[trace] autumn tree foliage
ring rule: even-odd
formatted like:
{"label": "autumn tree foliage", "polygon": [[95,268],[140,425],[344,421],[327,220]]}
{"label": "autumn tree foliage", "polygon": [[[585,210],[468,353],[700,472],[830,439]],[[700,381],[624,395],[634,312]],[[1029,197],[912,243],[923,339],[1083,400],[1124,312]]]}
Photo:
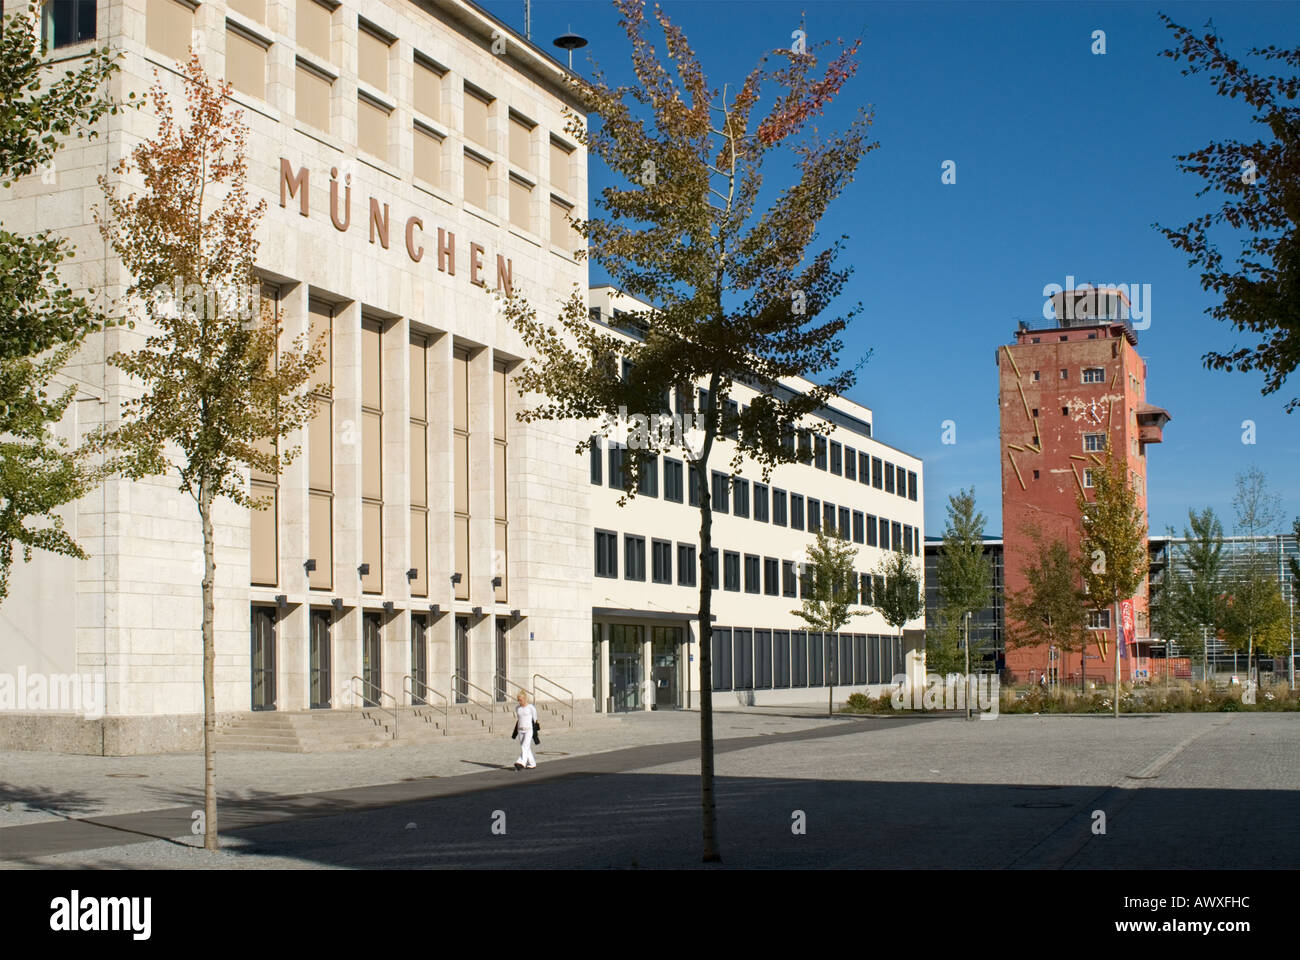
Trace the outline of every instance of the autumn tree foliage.
{"label": "autumn tree foliage", "polygon": [[125,300],[143,313],[147,335],[142,347],[113,354],[108,361],[129,375],[143,392],[122,404],[121,423],[101,433],[100,442],[115,453],[114,467],[131,480],[170,473],[196,504],[203,535],[202,622],[205,779],[205,848],[218,847],[214,759],[214,602],[215,564],[213,509],[219,498],[252,508],[264,505],[248,495],[247,471],[277,472],[299,453],[282,442],[309,420],[314,406],[304,388],[322,357],[319,345],[309,346],[303,336],[285,345],[277,317],[262,304],[256,270],[256,229],[266,202],[251,203],[246,188],[246,128],[227,96],[230,86],[209,81],[196,55],[184,66],[185,118],[180,120],[162,84],[155,81],[148,98],[158,122],[157,135],[142,142],[114,168],[117,177],[139,176],[144,186],[139,194],[101,175],[108,208],[97,221],[129,277]]}
{"label": "autumn tree foliage", "polygon": [[[75,396],[75,386],[59,383],[64,366],[87,336],[104,326],[104,319],[84,294],[73,291],[65,271],[75,251],[69,241],[44,229],[18,235],[0,225],[0,602],[8,595],[10,570],[17,556],[29,561],[34,549],[77,558],[87,557],[55,511],[89,491],[100,475],[86,448],[57,437],[55,430]],[[59,184],[58,153],[69,140],[96,138],[100,119],[119,110],[103,88],[118,66],[107,48],[91,50],[76,70],[54,70],[41,54],[37,30],[38,14],[34,5],[24,4],[0,19],[0,190],[8,192],[20,178],[33,177],[52,190]]]}
{"label": "autumn tree foliage", "polygon": [[[1197,197],[1212,193],[1223,198],[1217,207],[1177,229],[1156,226],[1175,248],[1187,254],[1189,265],[1199,270],[1202,288],[1219,298],[1206,312],[1246,336],[1247,344],[1207,352],[1202,359],[1209,369],[1264,373],[1264,396],[1279,391],[1300,362],[1300,214],[1300,106],[1294,102],[1300,91],[1300,47],[1285,49],[1273,46],[1251,48],[1247,54],[1265,62],[1262,70],[1254,70],[1228,53],[1222,39],[1209,25],[1200,32],[1182,26],[1160,14],[1176,43],[1162,55],[1184,64],[1183,75],[1206,74],[1217,95],[1244,102],[1261,136],[1250,142],[1223,138],[1175,159],[1180,170],[1200,177],[1205,182]],[[1236,230],[1240,245],[1235,260],[1227,260],[1214,241],[1216,234]],[[1291,397],[1284,406],[1288,413],[1300,406],[1300,397]],[[1277,67],[1285,68],[1282,73],[1266,72]]]}
{"label": "autumn tree foliage", "polygon": [[[859,307],[828,316],[850,273],[837,265],[844,238],[820,240],[817,223],[875,145],[865,138],[870,115],[862,109],[843,131],[828,133],[813,124],[856,71],[858,44],[840,45],[828,65],[818,67],[817,44],[770,51],[738,85],[711,83],[682,30],[657,6],[649,17],[641,0],[617,0],[636,82],[613,86],[598,68],[592,80],[571,77],[572,88],[592,124],[572,115],[566,128],[612,173],[614,182],[593,197],[593,216],[574,226],[616,287],[654,307],[629,319],[638,336],[622,337],[590,324],[584,289],[561,304],[557,324],[529,303],[519,287],[505,309],[533,354],[516,379],[522,393],[541,397],[520,419],[601,421],[608,429],[623,411],[656,416],[670,391],[678,387],[679,407],[695,413],[700,434],[684,444],[656,433],[626,452],[625,492],[634,497],[641,469],[682,445],[700,486],[699,621],[703,859],[720,860],[713,792],[710,557],[712,548],[711,469],[725,441],[733,474],[748,457],[766,477],[773,465],[801,457],[795,431],[829,400],[854,384],[856,367],[839,364],[840,335]],[[773,193],[763,191],[766,170],[781,158],[793,165],[794,181]],[[758,391],[742,413],[731,400],[738,382]],[[799,394],[780,385],[793,376],[816,383]],[[696,386],[704,388],[702,409],[693,410]],[[651,41],[656,24],[663,40],[662,53]]]}

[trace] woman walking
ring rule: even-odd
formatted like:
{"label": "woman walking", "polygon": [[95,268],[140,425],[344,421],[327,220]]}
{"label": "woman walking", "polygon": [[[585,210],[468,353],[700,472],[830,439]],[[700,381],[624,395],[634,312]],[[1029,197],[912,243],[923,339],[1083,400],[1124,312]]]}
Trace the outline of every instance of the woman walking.
{"label": "woman walking", "polygon": [[515,733],[521,745],[521,753],[519,759],[514,764],[516,771],[525,768],[531,769],[536,767],[536,763],[532,749],[532,743],[534,735],[534,727],[537,722],[537,714],[535,706],[528,703],[527,694],[521,690],[517,696],[518,705],[516,711],[517,720]]}

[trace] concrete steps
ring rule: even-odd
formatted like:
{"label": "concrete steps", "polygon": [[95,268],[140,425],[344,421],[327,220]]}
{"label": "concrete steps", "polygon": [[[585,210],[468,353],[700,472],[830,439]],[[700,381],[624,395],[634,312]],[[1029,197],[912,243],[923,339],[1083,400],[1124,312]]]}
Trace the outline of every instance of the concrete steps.
{"label": "concrete steps", "polygon": [[[260,711],[243,714],[217,728],[217,749],[305,753],[342,751],[410,744],[507,738],[514,718],[514,703],[495,704],[490,712],[470,704],[451,706],[445,715],[440,707],[427,705],[401,707],[395,711],[373,708],[284,712]],[[542,702],[537,707],[543,734],[566,729],[586,729],[623,722],[620,718],[594,714],[578,714],[570,726],[568,706]]]}

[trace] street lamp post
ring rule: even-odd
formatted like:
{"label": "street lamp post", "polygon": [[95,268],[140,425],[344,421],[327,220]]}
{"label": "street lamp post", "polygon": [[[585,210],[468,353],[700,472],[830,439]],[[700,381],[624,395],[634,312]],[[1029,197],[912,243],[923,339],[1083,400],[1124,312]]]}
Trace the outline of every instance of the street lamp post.
{"label": "street lamp post", "polygon": [[967,690],[965,698],[966,704],[966,720],[972,720],[971,695],[970,654],[969,647],[969,622],[972,611],[966,611],[964,619],[965,645],[965,681],[967,686]]}

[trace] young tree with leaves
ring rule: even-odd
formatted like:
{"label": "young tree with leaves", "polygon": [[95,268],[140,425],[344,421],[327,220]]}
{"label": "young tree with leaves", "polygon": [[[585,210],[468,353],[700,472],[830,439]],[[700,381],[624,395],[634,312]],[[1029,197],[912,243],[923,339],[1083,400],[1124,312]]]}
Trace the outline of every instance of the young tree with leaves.
{"label": "young tree with leaves", "polygon": [[873,591],[871,604],[882,616],[888,624],[896,629],[901,640],[903,627],[909,622],[922,614],[924,610],[924,601],[921,572],[911,558],[898,548],[887,553],[879,560],[874,574],[878,587]]}
{"label": "young tree with leaves", "polygon": [[1081,588],[1077,562],[1066,542],[1058,540],[1046,541],[1040,530],[1032,529],[1029,533],[1035,556],[1024,566],[1025,588],[1007,594],[1005,606],[1008,625],[1007,644],[1010,648],[1045,646],[1059,650],[1063,655],[1077,652],[1079,656],[1081,692],[1086,690],[1086,660],[1090,639],[1087,610],[1088,598]]}
{"label": "young tree with leaves", "polygon": [[1105,601],[1112,607],[1116,631],[1116,647],[1114,655],[1114,716],[1119,717],[1120,660],[1125,641],[1120,606],[1121,601],[1133,597],[1148,574],[1147,529],[1145,517],[1128,474],[1126,461],[1108,445],[1101,464],[1094,472],[1093,499],[1089,499],[1083,490],[1076,497],[1081,522],[1080,563],[1088,595],[1096,601]]}
{"label": "young tree with leaves", "polygon": [[[246,477],[250,469],[274,473],[291,463],[299,451],[282,443],[311,418],[314,403],[305,390],[313,369],[323,360],[319,344],[309,347],[305,335],[284,346],[278,319],[260,304],[255,232],[266,203],[250,204],[246,188],[246,131],[240,111],[230,110],[229,84],[210,83],[196,54],[184,66],[187,123],[178,122],[170,98],[158,82],[148,96],[159,122],[157,135],[140,143],[115,169],[120,178],[139,172],[144,193],[127,193],[101,176],[109,214],[99,217],[100,228],[131,277],[126,296],[142,306],[149,332],[141,348],[115,354],[108,361],[132,377],[144,390],[140,397],[124,402],[121,425],[100,435],[104,447],[117,451],[116,467],[129,479],[172,473],[196,504],[203,536],[202,622],[205,785],[205,849],[218,848],[214,755],[216,720],[214,685],[215,639],[214,625],[215,547],[213,508],[220,498],[255,509],[265,504],[249,496]],[[188,292],[180,302],[161,293],[168,289]]]}
{"label": "young tree with leaves", "polygon": [[[970,640],[968,615],[987,606],[991,595],[992,565],[984,553],[983,532],[986,518],[976,508],[974,487],[950,496],[947,509],[948,515],[936,572],[938,587],[944,619],[961,622],[963,629],[966,675],[970,673]],[[971,709],[968,703],[966,717],[971,718]]]}
{"label": "young tree with leaves", "polygon": [[1270,547],[1261,548],[1254,538],[1267,534],[1281,522],[1282,514],[1280,497],[1269,490],[1266,476],[1258,466],[1253,465],[1236,476],[1236,490],[1233,501],[1237,534],[1247,536],[1245,565],[1235,565],[1228,579],[1233,600],[1231,611],[1225,610],[1225,626],[1230,623],[1229,639],[1232,650],[1240,650],[1240,644],[1244,639],[1250,683],[1258,683],[1258,675],[1255,662],[1256,627],[1271,624],[1276,611],[1270,584],[1277,581]]}
{"label": "young tree with leaves", "polygon": [[[862,111],[844,131],[828,134],[811,125],[856,69],[857,44],[841,50],[820,75],[814,52],[776,50],[763,57],[738,87],[713,88],[683,32],[657,7],[653,13],[665,40],[667,61],[659,59],[641,0],[617,0],[637,82],[614,88],[598,70],[593,81],[570,77],[575,95],[596,122],[589,128],[572,115],[566,129],[618,178],[593,200],[602,215],[574,224],[592,259],[604,268],[617,288],[654,306],[628,318],[643,334],[635,339],[604,333],[590,323],[582,289],[562,305],[557,324],[539,317],[517,284],[504,309],[532,354],[516,379],[521,393],[541,394],[543,402],[521,413],[520,420],[602,420],[607,430],[624,413],[654,416],[674,386],[682,399],[703,385],[704,403],[695,413],[698,436],[682,445],[656,431],[626,452],[625,491],[633,497],[642,468],[681,445],[700,489],[699,583],[701,774],[703,860],[720,861],[713,784],[710,557],[712,549],[711,471],[722,440],[732,438],[731,470],[738,473],[747,457],[767,478],[773,465],[801,459],[795,431],[855,381],[855,369],[839,371],[840,334],[859,307],[831,319],[822,319],[843,288],[850,271],[835,267],[842,240],[812,251],[817,224],[874,144],[865,141],[869,115]],[[762,192],[765,169],[783,147],[794,165],[795,180],[770,198]],[[728,408],[738,382],[756,391],[743,413]],[[795,376],[816,384],[800,392],[787,389]]]}
{"label": "young tree with leaves", "polygon": [[1222,525],[1211,506],[1199,511],[1188,509],[1188,523],[1182,531],[1183,543],[1176,545],[1178,565],[1187,573],[1173,567],[1175,557],[1171,555],[1170,566],[1160,586],[1152,585],[1151,616],[1153,626],[1166,643],[1173,642],[1191,655],[1205,658],[1208,671],[1207,635],[1218,631],[1224,572]]}
{"label": "young tree with leaves", "polygon": [[[82,559],[87,557],[54,510],[86,494],[99,476],[86,448],[65,443],[53,433],[75,395],[75,387],[55,385],[63,367],[86,336],[105,325],[100,314],[68,285],[64,270],[74,252],[70,242],[45,230],[22,236],[0,226],[0,602],[8,595],[10,573],[16,553],[29,560],[34,548]],[[119,109],[102,89],[117,66],[107,47],[88,52],[78,70],[64,70],[59,80],[41,55],[37,30],[39,13],[32,4],[0,20],[0,187],[9,192],[18,179],[34,174],[57,180],[56,155],[69,138],[92,139],[98,136],[97,122]]]}
{"label": "young tree with leaves", "polygon": [[[1247,54],[1288,70],[1290,74],[1257,72],[1229,54],[1211,25],[1202,34],[1174,23],[1167,15],[1160,15],[1176,43],[1162,55],[1185,63],[1183,75],[1206,73],[1217,94],[1245,103],[1262,135],[1251,143],[1228,138],[1175,158],[1180,171],[1197,175],[1206,183],[1198,196],[1212,192],[1224,198],[1219,207],[1176,229],[1157,227],[1177,250],[1187,253],[1189,265],[1200,271],[1202,288],[1221,299],[1206,312],[1259,342],[1224,352],[1210,351],[1202,359],[1210,369],[1263,372],[1265,396],[1280,390],[1300,361],[1300,300],[1294,293],[1300,283],[1300,107],[1293,102],[1300,92],[1300,48],[1254,47]],[[1243,231],[1235,262],[1228,264],[1211,239],[1211,233],[1227,229]],[[1291,397],[1284,408],[1290,413],[1300,405],[1300,397]]]}
{"label": "young tree with leaves", "polygon": [[[841,536],[827,532],[826,526],[818,529],[817,539],[807,547],[806,575],[809,579],[809,589],[805,592],[800,609],[790,611],[796,616],[805,621],[813,631],[834,634],[845,626],[853,616],[866,615],[869,611],[852,607],[858,596],[858,576],[855,565],[858,549]],[[828,715],[833,714],[833,684],[829,684]]]}

